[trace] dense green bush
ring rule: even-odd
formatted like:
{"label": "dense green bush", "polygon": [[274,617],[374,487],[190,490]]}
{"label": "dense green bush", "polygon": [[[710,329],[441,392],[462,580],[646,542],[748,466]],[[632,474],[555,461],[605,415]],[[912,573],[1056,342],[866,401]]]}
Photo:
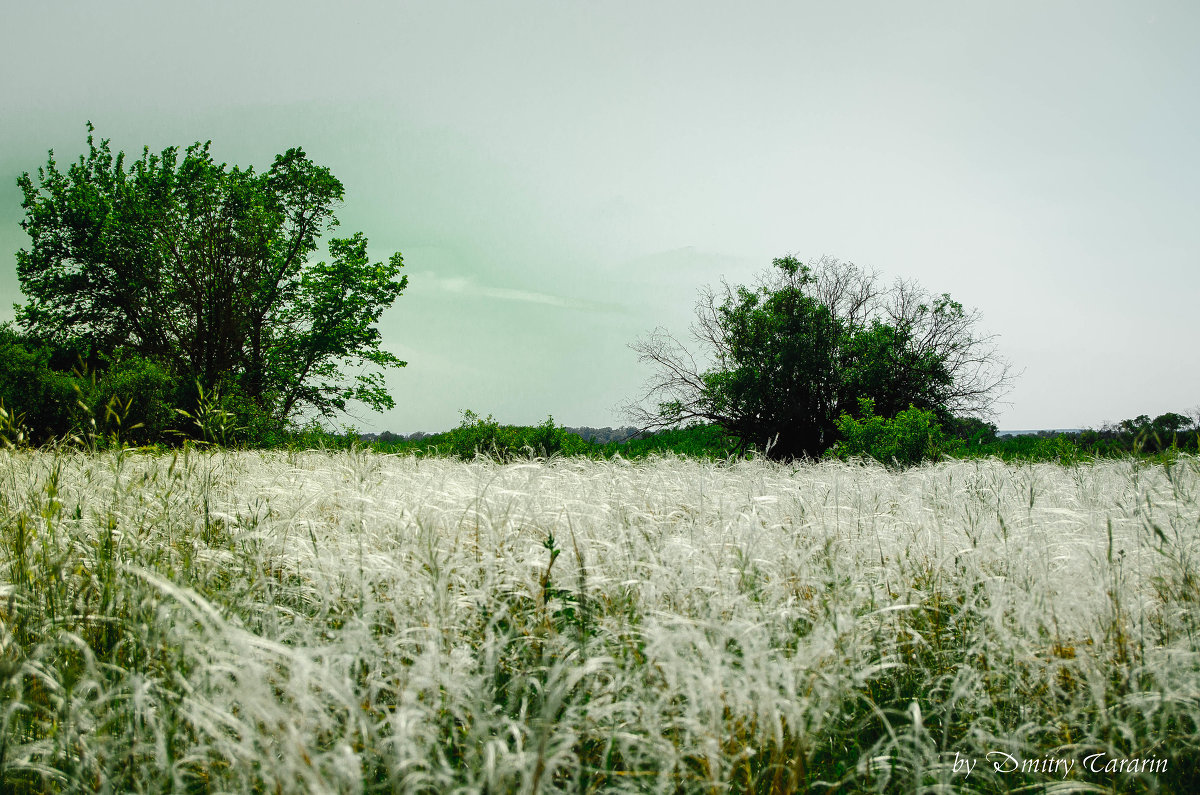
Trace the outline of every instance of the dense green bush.
{"label": "dense green bush", "polygon": [[884,418],[875,414],[874,403],[870,398],[860,398],[859,403],[860,417],[856,418],[843,412],[836,424],[841,438],[831,454],[839,458],[870,457],[887,464],[906,466],[940,458],[946,451],[946,440],[933,412],[912,407],[900,412],[893,418]]}
{"label": "dense green bush", "polygon": [[34,443],[42,443],[54,437],[65,435],[71,428],[76,397],[72,378],[68,375],[51,369],[50,363],[52,352],[49,347],[41,345],[18,334],[6,323],[0,326],[0,399],[12,419],[19,418],[26,431],[28,439]]}
{"label": "dense green bush", "polygon": [[178,418],[175,409],[176,382],[173,376],[161,366],[145,358],[134,356],[112,363],[96,381],[88,402],[89,413],[110,433],[115,433],[127,443],[146,444],[162,440],[169,429],[177,424]]}
{"label": "dense green bush", "polygon": [[0,324],[0,398],[10,423],[19,418],[27,440],[36,445],[70,437],[90,445],[120,443],[137,444],[176,444],[188,439],[248,447],[295,446],[297,436],[311,435],[312,429],[290,427],[262,408],[230,379],[206,393],[195,382],[182,379],[154,360],[120,351],[110,355],[50,344],[19,332],[9,324]]}
{"label": "dense green bush", "polygon": [[610,442],[601,447],[602,454],[608,458],[618,454],[625,458],[637,458],[655,454],[671,454],[710,459],[724,459],[741,454],[744,450],[740,440],[728,434],[720,426],[713,424],[695,424],[678,428],[668,429],[649,434],[638,436],[623,442]]}
{"label": "dense green bush", "polygon": [[996,441],[998,430],[995,424],[973,417],[951,417],[941,422],[943,430],[947,437],[961,442],[968,449],[991,443]]}
{"label": "dense green bush", "polygon": [[[294,450],[349,450],[364,445],[360,435],[352,426],[339,431],[333,431],[323,426],[315,419],[303,425],[286,429],[270,434],[275,441],[269,446]],[[389,452],[384,449],[378,452]]]}
{"label": "dense green bush", "polygon": [[1015,436],[1006,435],[994,441],[973,447],[958,445],[949,451],[951,455],[962,458],[973,457],[995,457],[1005,461],[1054,462],[1065,464],[1076,463],[1086,457],[1109,457],[1129,454],[1117,448],[1098,448],[1079,445],[1078,435],[1059,434],[1047,435],[1024,434]]}
{"label": "dense green bush", "polygon": [[[118,439],[129,443],[142,444],[160,441],[176,422],[177,386],[171,374],[159,364],[139,356],[85,356],[80,352],[50,345],[17,332],[9,325],[0,325],[0,399],[12,416],[20,417],[33,444],[75,436],[95,442],[99,439]],[[61,369],[73,354],[74,363],[69,370]]]}
{"label": "dense green bush", "polygon": [[490,415],[483,419],[471,410],[464,410],[461,424],[446,435],[444,444],[445,451],[467,460],[482,454],[504,462],[519,457],[586,454],[596,447],[561,427],[555,425],[552,416],[538,426],[501,425]]}
{"label": "dense green bush", "polygon": [[[273,448],[294,446],[294,437],[316,430],[322,434],[327,433],[318,426],[304,426],[290,427],[246,394],[235,379],[224,379],[211,392],[205,392],[196,380],[182,388],[177,402],[187,415],[183,430],[186,436],[216,443],[249,448]],[[313,443],[312,447],[332,445],[320,445]]]}

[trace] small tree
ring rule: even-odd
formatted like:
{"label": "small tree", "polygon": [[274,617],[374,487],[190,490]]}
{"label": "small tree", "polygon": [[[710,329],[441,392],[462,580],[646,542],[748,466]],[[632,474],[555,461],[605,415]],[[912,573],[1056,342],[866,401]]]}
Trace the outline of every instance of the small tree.
{"label": "small tree", "polygon": [[892,417],[909,407],[932,412],[939,421],[949,421],[954,413],[985,413],[1010,383],[1009,365],[996,351],[993,338],[976,332],[979,317],[945,294],[933,295],[911,282],[898,282],[889,289],[882,288],[877,274],[827,257],[806,265],[791,256],[777,259],[756,285],[702,290],[691,331],[701,350],[699,357],[662,328],[630,346],[656,370],[641,399],[627,407],[628,414],[644,428],[662,428],[692,421],[716,423],[743,442],[782,458],[819,456],[837,440],[840,414],[857,411],[859,398],[870,398],[879,416]]}
{"label": "small tree", "polygon": [[1192,420],[1185,415],[1173,412],[1168,412],[1154,418],[1150,425],[1151,431],[1165,437],[1184,432],[1192,426]]}
{"label": "small tree", "polygon": [[[18,179],[31,245],[17,253],[18,278],[28,302],[17,309],[18,322],[32,335],[48,341],[140,356],[164,366],[183,383],[197,383],[202,391],[238,392],[282,424],[305,408],[328,417],[355,399],[376,410],[395,405],[383,386],[382,369],[405,364],[381,348],[377,320],[407,286],[398,252],[383,263],[371,263],[362,234],[329,240],[329,262],[310,262],[320,236],[338,225],[333,210],[344,194],[342,185],[327,168],[314,164],[300,148],[288,149],[263,173],[214,162],[208,143],[143,155],[128,165],[123,151],[114,155],[106,138],[96,145],[89,122],[86,154],[63,171],[51,154],[35,180],[26,172]],[[347,364],[360,371],[348,376]]]}

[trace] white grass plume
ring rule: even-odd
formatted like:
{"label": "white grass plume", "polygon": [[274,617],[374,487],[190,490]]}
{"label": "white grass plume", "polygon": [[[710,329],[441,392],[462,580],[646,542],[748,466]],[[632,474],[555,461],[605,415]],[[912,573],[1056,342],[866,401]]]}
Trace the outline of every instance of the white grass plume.
{"label": "white grass plume", "polygon": [[[1129,460],[1068,467],[961,460],[899,472],[854,462],[787,466],[758,461],[718,464],[669,457],[641,462],[564,459],[508,464],[341,453],[84,454],[4,451],[0,511],[0,685],[3,695],[0,789],[19,793],[69,789],[316,792],[787,791],[828,788],[912,790],[966,785],[987,791],[1054,783],[1033,773],[1019,779],[979,769],[968,783],[951,766],[956,754],[1169,755],[1180,777],[1200,750],[1197,621],[1200,598],[1200,465],[1185,455],[1165,466]],[[1075,770],[1075,785],[1151,789],[1188,780],[1137,775],[1116,780]]]}

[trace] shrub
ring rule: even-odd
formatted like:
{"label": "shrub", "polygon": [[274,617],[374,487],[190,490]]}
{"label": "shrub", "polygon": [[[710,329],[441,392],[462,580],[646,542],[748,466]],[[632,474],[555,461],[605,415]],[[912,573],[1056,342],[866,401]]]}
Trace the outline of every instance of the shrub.
{"label": "shrub", "polygon": [[285,446],[291,442],[289,430],[286,424],[248,395],[235,381],[230,380],[221,384],[218,395],[215,399],[219,407],[229,418],[229,428],[228,433],[230,441],[251,448],[265,448]]}
{"label": "shrub", "polygon": [[2,399],[0,399],[0,449],[11,449],[25,446],[28,442],[28,436],[23,415],[17,414],[6,409]]}
{"label": "shrub", "polygon": [[712,460],[728,459],[746,452],[740,440],[724,431],[718,424],[695,424],[677,428],[667,429],[629,439],[622,442],[609,442],[603,446],[603,453],[607,456],[618,454],[625,458],[635,458],[667,453]]}
{"label": "shrub", "polygon": [[978,418],[972,417],[952,417],[947,421],[943,423],[943,429],[947,437],[963,441],[966,448],[974,448],[993,443],[997,440],[997,426]]}
{"label": "shrub", "polygon": [[52,370],[50,364],[51,352],[48,348],[18,334],[6,323],[0,326],[0,399],[11,417],[21,416],[30,441],[38,443],[70,433],[75,399],[72,379],[66,375]]}
{"label": "shrub", "polygon": [[186,401],[191,406],[191,410],[176,407],[175,412],[182,420],[182,429],[173,429],[172,434],[185,439],[193,439],[202,444],[212,444],[226,447],[235,445],[239,440],[239,434],[244,433],[244,427],[239,425],[237,413],[229,408],[229,401],[217,388],[206,393],[201,383],[194,381],[194,396]]}
{"label": "shrub", "polygon": [[939,459],[946,451],[945,438],[933,412],[910,407],[890,419],[875,415],[873,400],[862,397],[859,401],[860,418],[855,418],[843,412],[836,424],[841,438],[832,452],[837,458],[870,457],[887,464],[902,466],[916,465],[924,461]]}
{"label": "shrub", "polygon": [[175,378],[159,364],[144,358],[135,356],[113,362],[97,382],[90,408],[94,417],[106,416],[108,406],[112,404],[119,414],[113,427],[113,422],[105,423],[125,441],[142,444],[160,441],[166,432],[176,421],[174,398],[176,387]]}
{"label": "shrub", "polygon": [[502,425],[490,415],[482,419],[472,410],[463,410],[463,418],[459,426],[447,434],[449,452],[461,458],[469,460],[479,455],[488,456],[500,461],[506,461],[530,455],[542,456],[583,454],[590,451],[595,447],[576,435],[555,424],[551,416],[538,426],[529,427]]}

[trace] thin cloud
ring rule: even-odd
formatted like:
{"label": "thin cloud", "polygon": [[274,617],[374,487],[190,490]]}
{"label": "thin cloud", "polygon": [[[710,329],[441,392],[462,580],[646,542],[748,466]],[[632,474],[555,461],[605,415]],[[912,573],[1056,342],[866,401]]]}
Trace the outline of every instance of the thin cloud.
{"label": "thin cloud", "polygon": [[581,303],[569,301],[559,297],[543,293],[505,288],[485,287],[481,286],[477,288],[479,294],[487,297],[505,300],[526,302],[566,308],[583,308]]}
{"label": "thin cloud", "polygon": [[619,307],[599,302],[578,300],[534,291],[482,285],[470,277],[460,276],[445,276],[427,271],[412,274],[412,282],[424,288],[460,295],[536,304],[567,309],[598,311],[617,311]]}

